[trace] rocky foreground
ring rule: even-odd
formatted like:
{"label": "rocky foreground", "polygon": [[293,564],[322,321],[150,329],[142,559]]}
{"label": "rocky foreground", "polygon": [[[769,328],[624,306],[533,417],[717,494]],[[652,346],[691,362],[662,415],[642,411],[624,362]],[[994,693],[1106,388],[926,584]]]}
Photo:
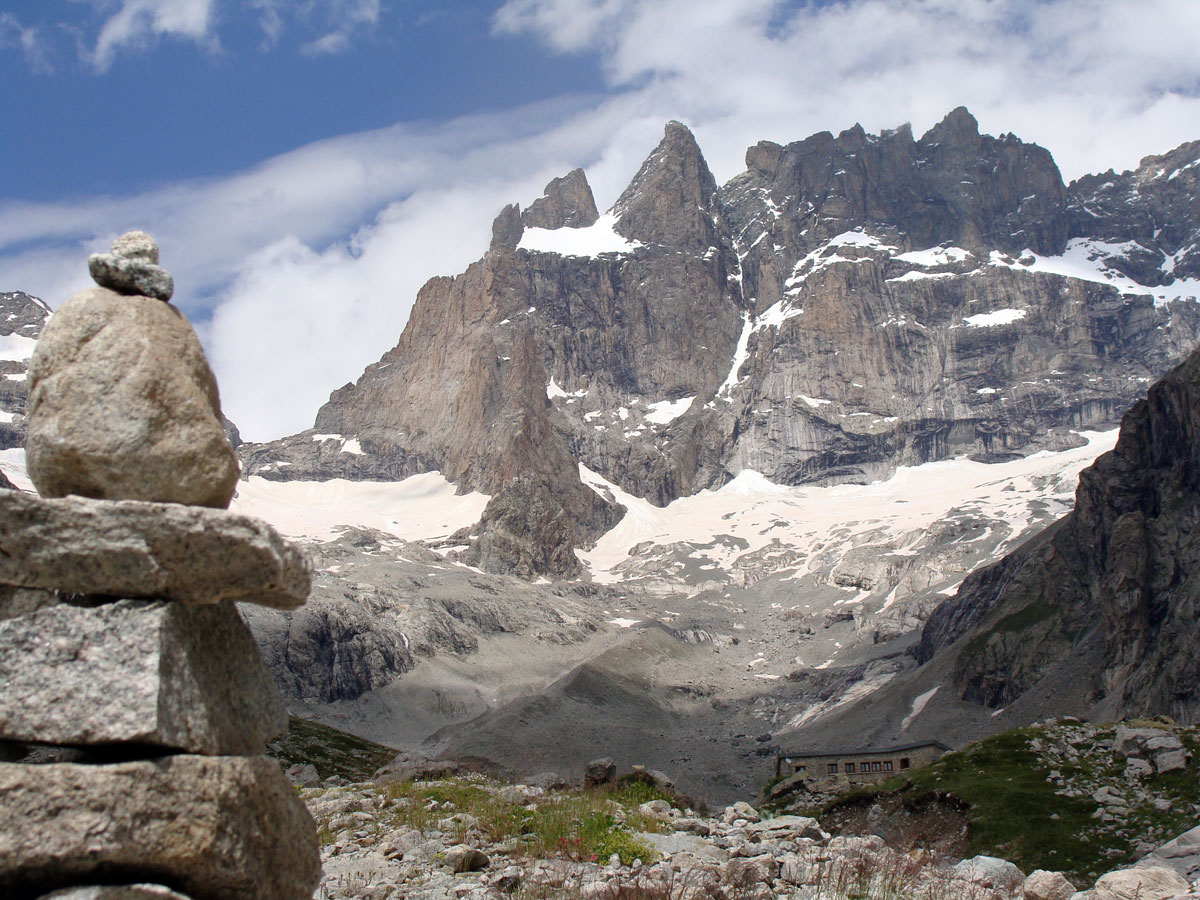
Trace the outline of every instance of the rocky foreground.
{"label": "rocky foreground", "polygon": [[841,793],[808,794],[775,782],[756,806],[740,801],[714,811],[676,791],[669,776],[639,766],[619,777],[611,759],[594,760],[574,787],[549,774],[514,783],[471,772],[467,763],[415,763],[404,755],[375,770],[387,749],[296,721],[288,745],[271,745],[285,761],[308,757],[317,764],[293,764],[287,771],[318,823],[324,869],[318,900],[341,898],[556,898],[693,900],[697,898],[827,900],[950,900],[1158,900],[1200,897],[1200,792],[1193,758],[1200,748],[1197,730],[1158,719],[1102,726],[1069,719],[1004,733],[895,779]]}
{"label": "rocky foreground", "polygon": [[1106,873],[1081,893],[1062,873],[1043,870],[1026,873],[1009,861],[985,855],[959,860],[928,850],[899,851],[876,834],[830,836],[813,817],[790,815],[766,818],[744,801],[707,816],[643,782],[579,792],[526,784],[499,784],[477,775],[460,778],[339,784],[337,779],[299,790],[320,826],[324,874],[317,898],[363,898],[367,900],[529,897],[552,898],[693,900],[700,897],[814,900],[821,898],[943,898],[1054,900],[1157,900],[1195,896],[1196,885],[1176,869],[1187,866],[1177,858],[1151,856],[1141,865]]}

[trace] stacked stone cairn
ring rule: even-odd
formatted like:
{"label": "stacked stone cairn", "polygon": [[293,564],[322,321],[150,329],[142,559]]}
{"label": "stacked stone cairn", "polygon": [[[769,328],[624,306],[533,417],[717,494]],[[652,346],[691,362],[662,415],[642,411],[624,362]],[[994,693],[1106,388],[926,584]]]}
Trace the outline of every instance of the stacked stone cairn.
{"label": "stacked stone cairn", "polygon": [[27,469],[40,495],[0,491],[0,897],[111,900],[182,898],[194,900],[309,900],[320,879],[320,858],[315,823],[276,762],[264,756],[266,742],[286,729],[286,712],[234,600],[292,610],[305,602],[312,580],[307,558],[263,522],[227,512],[238,477],[237,461],[224,435],[215,380],[187,318],[167,302],[174,288],[150,236],[135,231],[115,241],[112,254],[92,256],[90,270],[99,284],[70,298],[46,324],[30,364]]}

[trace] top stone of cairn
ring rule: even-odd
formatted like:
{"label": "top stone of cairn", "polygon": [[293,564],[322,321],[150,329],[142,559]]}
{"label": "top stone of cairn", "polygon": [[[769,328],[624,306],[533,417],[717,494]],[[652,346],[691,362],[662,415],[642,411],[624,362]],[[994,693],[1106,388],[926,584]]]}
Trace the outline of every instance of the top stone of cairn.
{"label": "top stone of cairn", "polygon": [[112,254],[92,255],[88,264],[99,286],[73,295],[48,319],[30,361],[26,452],[30,477],[42,497],[51,498],[72,494],[97,499],[166,502],[225,509],[230,503],[238,477],[238,462],[222,427],[217,384],[193,329],[180,311],[165,302],[174,286],[170,274],[156,264],[159,250],[145,232],[131,232],[115,240]]}
{"label": "top stone of cairn", "polygon": [[93,254],[89,259],[89,271],[96,283],[119,294],[146,296],[169,302],[175,288],[170,273],[158,265],[159,257],[158,247],[150,235],[143,231],[131,231],[117,238],[113,243],[109,254]]}

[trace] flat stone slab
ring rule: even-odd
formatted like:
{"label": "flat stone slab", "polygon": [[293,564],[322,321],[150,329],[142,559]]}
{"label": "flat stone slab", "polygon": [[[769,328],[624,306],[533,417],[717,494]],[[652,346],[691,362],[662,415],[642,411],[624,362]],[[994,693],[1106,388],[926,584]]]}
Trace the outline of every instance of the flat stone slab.
{"label": "flat stone slab", "polygon": [[221,510],[167,503],[97,500],[74,497],[46,500],[24,493],[0,491],[0,583],[29,588],[56,589],[67,593],[159,598],[195,603],[213,603],[227,599],[291,610],[303,604],[311,588],[311,564],[306,555],[263,521]]}
{"label": "flat stone slab", "polygon": [[38,900],[191,900],[185,896],[160,885],[146,884],[137,884],[133,885],[110,885],[77,887],[60,890],[44,895]]}
{"label": "flat stone slab", "polygon": [[266,757],[211,757],[176,755],[152,760],[103,765],[0,765],[0,897],[37,897],[54,890],[84,884],[127,884],[151,881],[167,885],[195,900],[310,900],[321,876],[316,824],[277,764]]}
{"label": "flat stone slab", "polygon": [[266,741],[287,730],[286,710],[252,636],[231,601],[204,607],[163,601],[123,600],[90,607],[58,603],[0,623],[0,739],[77,746],[119,743],[136,743],[211,755],[254,755],[264,753]]}

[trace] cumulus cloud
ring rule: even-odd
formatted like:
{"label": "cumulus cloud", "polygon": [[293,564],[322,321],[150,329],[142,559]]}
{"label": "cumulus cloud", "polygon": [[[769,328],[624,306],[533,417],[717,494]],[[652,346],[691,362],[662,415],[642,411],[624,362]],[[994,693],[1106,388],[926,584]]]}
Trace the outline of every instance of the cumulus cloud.
{"label": "cumulus cloud", "polygon": [[[184,38],[210,48],[216,46],[216,39],[212,32],[216,0],[122,0],[120,9],[108,18],[101,27],[91,57],[93,63],[99,71],[106,70],[111,64],[117,52],[123,48],[144,46],[161,37]],[[99,6],[106,7],[112,5],[102,0],[94,0]]]}
{"label": "cumulus cloud", "polygon": [[703,5],[684,0],[510,0],[494,16],[497,32],[532,34],[560,53],[585,49],[602,53],[607,77],[614,88],[636,91],[653,105],[670,108],[696,125],[709,160],[727,175],[739,168],[744,145],[761,138],[789,141],[818,130],[837,130],[857,120],[872,131],[910,121],[918,131],[933,125],[950,108],[966,104],[992,133],[1010,131],[1051,148],[1067,177],[1110,166],[1130,167],[1144,154],[1169,148],[1200,133],[1200,62],[1193,48],[1200,36],[1200,5],[1188,0],[1162,0],[1151,7],[1138,0],[869,0],[824,4],[752,0],[710,0]]}
{"label": "cumulus cloud", "polygon": [[[555,51],[598,53],[611,89],[604,96],[579,96],[441,123],[410,124],[318,142],[225,178],[171,185],[142,195],[72,203],[0,205],[0,287],[31,290],[54,304],[87,280],[82,259],[126,228],[145,227],[157,236],[178,285],[177,303],[197,322],[218,374],[227,411],[251,439],[266,439],[310,426],[318,404],[396,342],[419,286],[431,275],[458,273],[486,250],[492,217],[509,201],[530,202],[550,178],[582,165],[602,208],[614,201],[673,117],[692,126],[719,182],[740,172],[746,147],[763,138],[786,142],[860,122],[872,132],[910,121],[919,134],[961,103],[975,112],[985,132],[1011,132],[1052,149],[1066,177],[1137,164],[1139,158],[1200,137],[1200,5],[1188,0],[1160,0],[1153,16],[1133,0],[861,0],[819,5],[756,0],[510,0],[494,16],[498,33],[533,35]],[[341,21],[331,0],[307,9],[322,34],[334,34],[357,13],[367,28],[378,5],[340,0]],[[303,6],[258,0],[260,13],[280,12],[284,29]]]}

